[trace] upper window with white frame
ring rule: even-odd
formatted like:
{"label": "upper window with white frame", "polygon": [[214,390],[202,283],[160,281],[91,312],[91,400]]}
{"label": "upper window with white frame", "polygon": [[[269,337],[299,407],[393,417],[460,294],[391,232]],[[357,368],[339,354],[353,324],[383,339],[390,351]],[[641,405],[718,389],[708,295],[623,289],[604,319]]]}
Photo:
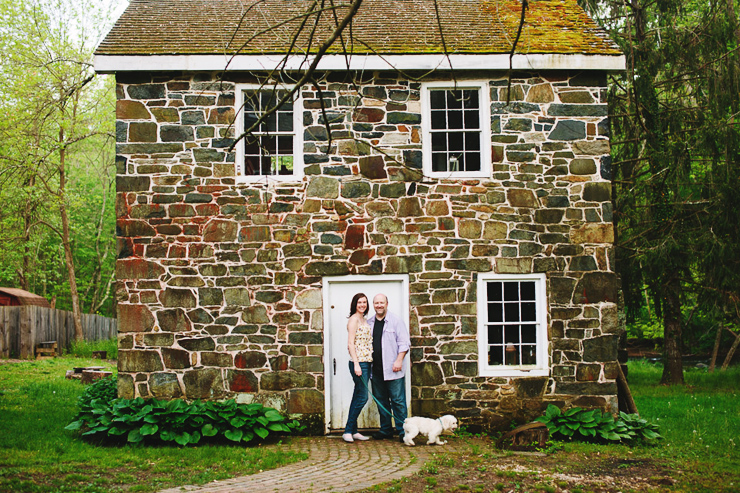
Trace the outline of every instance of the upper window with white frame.
{"label": "upper window with white frame", "polygon": [[545,376],[549,374],[545,274],[510,275],[480,274],[478,281],[478,320],[479,372],[481,376]]}
{"label": "upper window with white frame", "polygon": [[469,82],[461,81],[456,84],[448,82],[430,82],[422,84],[422,105],[424,114],[422,120],[424,164],[424,171],[427,176],[436,177],[483,177],[490,176],[490,101],[488,83],[484,81]]}
{"label": "upper window with white frame", "polygon": [[[276,108],[279,103],[288,93],[290,89],[268,85],[249,85],[239,84],[237,88],[237,135],[248,132],[237,144],[236,172],[238,178],[244,181],[261,181],[267,179],[285,180],[302,176],[302,159],[301,124],[298,95],[294,95],[291,99]],[[254,125],[266,114],[268,115],[258,125]]]}

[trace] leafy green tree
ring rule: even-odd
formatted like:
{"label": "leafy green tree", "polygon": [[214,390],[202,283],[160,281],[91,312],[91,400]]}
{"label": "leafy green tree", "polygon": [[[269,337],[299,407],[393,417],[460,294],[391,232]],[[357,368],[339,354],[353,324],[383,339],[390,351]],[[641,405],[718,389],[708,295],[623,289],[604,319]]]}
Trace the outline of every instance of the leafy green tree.
{"label": "leafy green tree", "polygon": [[662,383],[683,384],[682,359],[684,327],[683,305],[692,304],[691,314],[697,309],[721,318],[731,315],[737,321],[740,284],[737,199],[738,195],[738,107],[740,54],[738,48],[737,0],[658,1],[637,0],[627,3],[611,0],[584,2],[620,45],[627,56],[627,72],[613,76],[611,95],[617,265],[622,278],[629,319],[634,317],[644,303],[643,292],[646,288],[657,315],[663,320],[665,362]]}
{"label": "leafy green tree", "polygon": [[[29,289],[42,287],[43,294],[61,295],[69,304],[75,316],[76,337],[82,339],[80,287],[91,311],[100,310],[109,299],[113,261],[111,243],[114,239],[112,210],[113,122],[114,95],[112,81],[96,78],[92,66],[92,51],[109,24],[110,3],[74,2],[70,0],[35,0],[27,4],[0,0],[0,50],[6,55],[0,69],[0,195],[5,204],[0,217],[0,240],[2,244],[3,282],[17,281],[20,286]],[[83,266],[85,278],[79,283],[77,265]],[[65,275],[59,276],[60,264]]]}

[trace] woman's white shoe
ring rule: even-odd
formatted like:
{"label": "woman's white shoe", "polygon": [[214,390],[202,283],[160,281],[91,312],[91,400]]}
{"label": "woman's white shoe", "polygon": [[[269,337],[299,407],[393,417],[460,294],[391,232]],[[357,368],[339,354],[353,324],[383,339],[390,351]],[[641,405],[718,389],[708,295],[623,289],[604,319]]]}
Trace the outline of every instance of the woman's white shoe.
{"label": "woman's white shoe", "polygon": [[369,437],[367,437],[359,433],[356,433],[352,435],[352,437],[354,440],[358,440],[362,441],[369,440]]}
{"label": "woman's white shoe", "polygon": [[[342,439],[346,442],[350,443],[354,442],[353,435],[349,433],[346,433],[342,435]],[[357,435],[359,435],[358,433]]]}

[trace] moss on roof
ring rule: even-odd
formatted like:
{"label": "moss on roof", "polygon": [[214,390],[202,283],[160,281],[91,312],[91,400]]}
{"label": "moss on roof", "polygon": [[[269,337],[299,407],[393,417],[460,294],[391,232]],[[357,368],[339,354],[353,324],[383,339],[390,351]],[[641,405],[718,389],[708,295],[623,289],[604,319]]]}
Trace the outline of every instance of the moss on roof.
{"label": "moss on roof", "polygon": [[[293,51],[299,53],[314,52],[330,34],[336,18],[340,19],[348,12],[349,0],[335,0],[336,11],[308,11],[315,2],[304,0],[131,0],[129,6],[96,51],[96,55],[132,55],[285,54],[302,23],[306,21]],[[360,9],[343,38],[347,51],[358,54],[444,54],[444,43],[449,53],[466,54],[500,54],[509,52],[515,39],[522,7],[520,0],[437,0],[439,19],[433,0],[364,0]],[[533,54],[587,54],[620,55],[619,49],[574,0],[530,0],[524,28],[516,52]],[[338,40],[329,52],[342,53],[342,44]]]}

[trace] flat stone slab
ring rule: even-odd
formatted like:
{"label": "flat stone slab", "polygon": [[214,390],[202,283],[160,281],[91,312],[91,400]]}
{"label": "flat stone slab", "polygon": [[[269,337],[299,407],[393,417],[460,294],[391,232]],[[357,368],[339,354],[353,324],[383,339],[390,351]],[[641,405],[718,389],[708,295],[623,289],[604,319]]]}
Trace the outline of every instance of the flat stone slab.
{"label": "flat stone slab", "polygon": [[74,373],[83,373],[84,370],[99,371],[103,370],[106,368],[103,366],[89,366],[87,367],[73,367]]}

